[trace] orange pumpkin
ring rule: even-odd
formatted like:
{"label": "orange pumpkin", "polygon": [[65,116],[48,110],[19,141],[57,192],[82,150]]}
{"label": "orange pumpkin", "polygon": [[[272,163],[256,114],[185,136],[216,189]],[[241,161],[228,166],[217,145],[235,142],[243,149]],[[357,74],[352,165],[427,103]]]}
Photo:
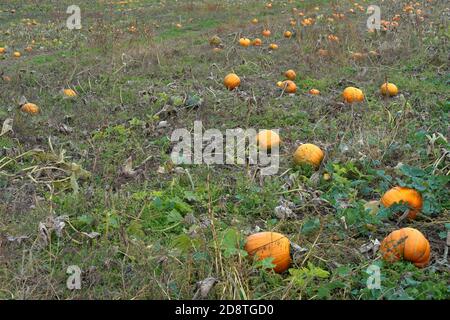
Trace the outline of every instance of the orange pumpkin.
{"label": "orange pumpkin", "polygon": [[381,86],[380,91],[383,96],[396,96],[398,93],[398,89],[396,85],[392,83],[386,82]]}
{"label": "orange pumpkin", "polygon": [[239,86],[240,84],[240,78],[235,74],[233,73],[229,73],[224,79],[224,83],[226,87],[228,90],[232,90]]}
{"label": "orange pumpkin", "polygon": [[362,90],[359,89],[354,87],[348,87],[343,91],[343,95],[344,101],[348,103],[361,102],[364,100],[364,95],[362,91]]}
{"label": "orange pumpkin", "polygon": [[63,92],[65,96],[69,97],[73,97],[77,96],[77,94],[74,90],[70,89],[64,89]]}
{"label": "orange pumpkin", "polygon": [[285,31],[284,33],[284,37],[287,38],[291,38],[292,36],[292,32],[290,31]]}
{"label": "orange pumpkin", "polygon": [[26,103],[21,106],[21,111],[26,113],[34,115],[39,113],[40,112],[40,108],[35,104],[31,103]]}
{"label": "orange pumpkin", "polygon": [[284,74],[286,78],[292,81],[294,81],[296,78],[296,74],[294,70],[290,69],[291,70],[287,70]]}
{"label": "orange pumpkin", "polygon": [[254,18],[251,22],[253,23],[251,24],[257,24],[258,23],[258,19]]}
{"label": "orange pumpkin", "polygon": [[317,89],[311,89],[310,91],[309,89],[309,94],[314,95],[320,95],[320,91]]}
{"label": "orange pumpkin", "polygon": [[259,148],[263,150],[270,150],[274,147],[279,147],[280,142],[280,138],[278,134],[275,132],[271,130],[263,130],[258,133],[257,138],[257,143]]}
{"label": "orange pumpkin", "polygon": [[290,80],[287,80],[282,82],[282,87],[286,93],[292,94],[296,92],[297,91],[297,87],[295,83],[294,82]]}
{"label": "orange pumpkin", "polygon": [[261,46],[262,44],[262,40],[258,38],[257,38],[253,40],[253,46]]}
{"label": "orange pumpkin", "polygon": [[319,167],[324,157],[324,152],[317,146],[313,144],[308,143],[304,144],[303,144],[298,147],[294,154],[294,163],[297,164],[307,163],[317,168]]}
{"label": "orange pumpkin", "polygon": [[421,232],[413,228],[404,228],[392,232],[383,240],[380,246],[380,252],[382,255],[384,260],[388,262],[395,262],[401,259],[412,262],[418,267],[423,268],[429,263],[431,250],[429,242]]}
{"label": "orange pumpkin", "polygon": [[241,46],[246,47],[250,46],[251,42],[250,39],[246,38],[240,38],[239,43]]}
{"label": "orange pumpkin", "polygon": [[266,29],[262,31],[262,35],[265,37],[269,37],[271,35],[271,31],[267,29]]}
{"label": "orange pumpkin", "polygon": [[13,56],[16,58],[20,58],[21,57],[21,53],[18,51],[17,51],[13,53]]}
{"label": "orange pumpkin", "polygon": [[385,207],[389,207],[394,204],[403,202],[408,205],[410,209],[407,216],[411,219],[415,218],[422,208],[423,202],[421,194],[415,190],[410,188],[397,186],[387,191],[381,198],[381,202]]}
{"label": "orange pumpkin", "polygon": [[277,44],[273,44],[273,43],[269,45],[269,49],[272,50],[277,50],[278,49],[278,45]]}
{"label": "orange pumpkin", "polygon": [[268,258],[273,258],[272,262],[275,266],[273,270],[278,273],[282,273],[288,269],[291,263],[290,248],[290,241],[282,234],[274,232],[262,232],[253,234],[247,237],[245,246],[244,248],[251,257],[256,256],[256,260],[262,260]]}
{"label": "orange pumpkin", "polygon": [[6,51],[7,50],[3,47],[0,47],[0,54],[4,54]]}

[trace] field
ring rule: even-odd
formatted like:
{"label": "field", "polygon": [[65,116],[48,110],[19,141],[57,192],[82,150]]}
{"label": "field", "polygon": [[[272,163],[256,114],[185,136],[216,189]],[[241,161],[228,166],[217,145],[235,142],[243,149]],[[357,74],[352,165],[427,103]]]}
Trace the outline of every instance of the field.
{"label": "field", "polygon": [[[257,1],[51,0],[13,0],[0,3],[0,299],[296,299],[450,299],[449,105],[449,2],[444,0],[302,1]],[[193,132],[195,121],[201,121],[204,129],[279,129],[280,142],[278,173],[264,176],[258,164],[174,164],[171,158],[173,130],[183,128]],[[430,243],[430,261],[420,268],[405,258],[389,262],[379,251],[380,242],[395,230],[408,227],[418,229]],[[274,273],[274,258],[252,259],[244,247],[248,235],[264,231],[283,233],[291,243],[292,262],[286,272]],[[397,185],[416,190],[423,201],[415,219],[407,218],[411,204],[403,201],[387,207],[379,201],[386,192]],[[300,144],[316,144],[325,155],[319,166],[293,162],[293,155]],[[367,29],[368,5],[378,5],[381,10],[381,29]],[[80,7],[81,29],[68,29],[66,8],[74,4]],[[342,93],[349,86],[361,89],[365,99],[354,104],[344,100]],[[67,285],[71,265],[81,270],[81,289],[72,291]],[[295,69],[297,92],[288,94],[284,72]],[[238,74],[240,86],[228,91],[223,82],[228,73]],[[397,85],[399,93],[392,97],[380,94],[380,87],[387,82]],[[261,46],[240,46],[239,38],[262,39]],[[374,270],[379,270],[379,286],[371,286]],[[264,29],[272,31],[269,37],[261,35]]]}

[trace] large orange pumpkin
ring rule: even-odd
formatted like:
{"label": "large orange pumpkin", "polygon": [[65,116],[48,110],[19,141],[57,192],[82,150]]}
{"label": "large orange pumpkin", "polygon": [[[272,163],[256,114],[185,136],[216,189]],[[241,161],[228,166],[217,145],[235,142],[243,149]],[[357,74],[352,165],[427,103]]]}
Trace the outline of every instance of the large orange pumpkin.
{"label": "large orange pumpkin", "polygon": [[380,252],[385,260],[389,262],[394,262],[403,259],[412,262],[418,267],[424,267],[429,263],[430,257],[430,250],[431,250],[429,242],[421,232],[413,228],[404,228],[392,232],[383,240],[380,246]]}
{"label": "large orange pumpkin", "polygon": [[239,86],[240,84],[240,78],[235,74],[233,73],[229,73],[224,79],[224,83],[226,87],[228,90],[232,90]]}
{"label": "large orange pumpkin", "polygon": [[244,47],[249,47],[251,43],[251,40],[247,38],[240,38],[239,40],[239,44]]}
{"label": "large orange pumpkin", "polygon": [[381,86],[380,91],[383,96],[396,96],[398,93],[398,89],[396,85],[395,84],[386,82]]}
{"label": "large orange pumpkin", "polygon": [[21,110],[22,112],[34,115],[39,113],[40,112],[40,108],[35,104],[31,103],[26,103],[21,106]]}
{"label": "large orange pumpkin", "polygon": [[307,163],[310,164],[316,168],[318,168],[320,165],[324,157],[324,152],[317,146],[313,144],[308,143],[304,144],[303,144],[298,147],[294,154],[294,163],[297,164]]}
{"label": "large orange pumpkin", "polygon": [[258,133],[257,138],[257,143],[259,148],[263,150],[271,150],[273,146],[274,147],[278,147],[280,143],[280,139],[279,135],[275,132],[271,130],[263,130]]}
{"label": "large orange pumpkin", "polygon": [[282,234],[274,232],[260,232],[249,236],[246,240],[245,249],[250,256],[256,256],[257,260],[262,260],[266,258],[273,258],[272,262],[275,266],[274,271],[278,273],[282,273],[288,269],[291,263],[290,248],[290,241]]}
{"label": "large orange pumpkin", "polygon": [[286,93],[294,94],[297,90],[297,87],[295,83],[294,82],[290,80],[287,80],[282,82],[282,90],[283,88]]}
{"label": "large orange pumpkin", "polygon": [[296,74],[294,70],[290,69],[291,70],[287,70],[284,74],[286,78],[292,81],[294,81],[296,78]]}
{"label": "large orange pumpkin", "polygon": [[417,191],[413,189],[405,187],[401,187],[397,186],[387,191],[381,198],[381,202],[385,207],[389,207],[394,204],[403,202],[408,205],[410,209],[407,216],[411,219],[415,218],[422,208],[423,202],[421,194]]}
{"label": "large orange pumpkin", "polygon": [[348,103],[361,102],[364,100],[364,95],[362,91],[362,90],[359,89],[354,87],[347,87],[343,92],[342,96],[343,94],[344,101]]}

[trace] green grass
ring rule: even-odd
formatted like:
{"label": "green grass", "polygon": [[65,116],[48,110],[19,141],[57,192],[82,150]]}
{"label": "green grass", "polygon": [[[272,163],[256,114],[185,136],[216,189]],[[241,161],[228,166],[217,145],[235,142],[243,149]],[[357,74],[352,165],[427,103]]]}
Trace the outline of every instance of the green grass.
{"label": "green grass", "polygon": [[[450,299],[448,259],[443,261],[450,224],[448,182],[448,28],[428,24],[439,20],[444,3],[425,4],[426,20],[419,26],[409,23],[402,11],[403,2],[384,1],[382,18],[389,19],[400,12],[403,16],[398,31],[371,35],[365,32],[365,12],[347,13],[353,4],[335,1],[347,19],[328,22],[333,12],[330,1],[294,1],[286,5],[276,2],[270,11],[260,1],[179,3],[142,0],[123,5],[81,1],[83,30],[74,32],[60,28],[66,18],[64,1],[58,16],[52,6],[36,12],[30,0],[15,0],[16,13],[9,12],[12,5],[0,4],[0,44],[8,49],[0,59],[0,76],[10,76],[11,82],[0,79],[0,123],[12,117],[14,129],[0,138],[0,299],[191,299],[195,293],[195,283],[213,275],[219,280],[207,298],[216,299]],[[224,131],[230,128],[280,129],[282,141],[279,174],[262,178],[254,166],[204,165],[183,165],[177,168],[170,160],[172,130],[179,128],[193,129],[194,120],[202,120],[205,127]],[[407,225],[418,229],[431,241],[431,264],[422,270],[407,262],[387,263],[377,254],[363,254],[358,249],[376,239],[380,241],[394,230]],[[259,230],[280,232],[308,251],[296,256],[290,270],[280,275],[270,271],[271,261],[253,262],[243,250],[246,236]],[[364,209],[367,201],[378,200],[386,190],[397,184],[410,186],[423,193],[424,207],[416,221],[399,221],[395,208],[379,210],[377,216]],[[316,173],[310,166],[292,166],[292,155],[298,145],[309,141],[326,150],[326,160]],[[296,70],[298,91],[294,96],[285,95],[275,86],[287,69]],[[352,106],[342,104],[341,91],[350,84],[364,89],[366,101]],[[67,266],[78,265],[83,272],[82,289],[73,291],[66,289]],[[307,17],[322,15],[312,27],[289,26],[293,6]],[[367,289],[367,268],[374,263],[381,268],[381,289]],[[243,80],[238,92],[228,92],[222,85],[224,75],[235,71]],[[400,96],[389,99],[381,97],[378,90],[386,77],[400,88]],[[18,103],[21,95],[40,106],[41,112],[37,117],[20,113]],[[242,48],[236,43],[241,36],[264,39],[262,48]],[[350,60],[350,51],[368,52],[376,49],[380,55],[357,62]],[[60,236],[51,228],[49,217],[67,217]],[[208,40],[217,33],[225,49],[213,54]],[[285,219],[276,214],[277,206],[289,204],[295,215]],[[64,99],[60,90],[69,86],[79,92],[76,99]],[[38,223],[46,223],[52,237],[43,242]],[[187,107],[185,102],[192,95],[203,102],[197,107]],[[264,23],[273,31],[270,40],[260,36]],[[342,40],[339,44],[329,44],[325,38],[332,32]],[[131,157],[133,174],[124,173],[124,163]],[[329,49],[331,57],[321,58],[316,53],[319,48]],[[25,26],[21,19],[37,19],[38,26]],[[285,29],[297,32],[291,40],[282,38]],[[312,87],[321,90],[319,98],[306,94]],[[270,53],[266,47],[273,41],[281,47]],[[24,53],[20,60],[11,57],[13,49]],[[168,121],[169,128],[157,128],[161,120]],[[7,240],[11,237],[27,236],[20,242]],[[34,38],[33,52],[24,52]],[[249,22],[256,16],[261,22],[255,26]],[[127,30],[132,24],[138,28],[135,34]],[[358,1],[365,8],[369,2]]]}

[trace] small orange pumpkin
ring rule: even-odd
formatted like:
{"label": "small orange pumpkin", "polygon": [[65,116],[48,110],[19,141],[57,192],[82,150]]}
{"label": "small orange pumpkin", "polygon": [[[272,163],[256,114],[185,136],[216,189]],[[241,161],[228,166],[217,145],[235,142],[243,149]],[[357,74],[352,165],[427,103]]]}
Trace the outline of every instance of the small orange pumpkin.
{"label": "small orange pumpkin", "polygon": [[239,40],[239,44],[244,47],[249,47],[251,43],[251,40],[247,38],[240,38]]}
{"label": "small orange pumpkin", "polygon": [[273,270],[278,273],[282,273],[288,269],[291,263],[290,248],[290,242],[288,238],[280,233],[272,232],[261,232],[259,233],[253,234],[247,237],[245,246],[244,248],[251,257],[256,256],[256,260],[262,260],[266,258],[273,258],[272,262],[275,266]]}
{"label": "small orange pumpkin", "polygon": [[279,135],[275,132],[271,130],[263,130],[258,133],[257,138],[257,143],[259,148],[263,150],[270,150],[274,147],[279,147],[280,143],[280,139]]}
{"label": "small orange pumpkin", "polygon": [[20,58],[21,57],[21,53],[19,51],[15,51],[13,54],[14,57],[16,58]]}
{"label": "small orange pumpkin", "polygon": [[267,29],[265,29],[262,31],[262,35],[265,37],[269,37],[271,35],[271,31]]}
{"label": "small orange pumpkin", "polygon": [[303,144],[298,147],[294,154],[294,163],[297,164],[307,163],[312,165],[313,166],[317,169],[320,165],[324,157],[324,152],[317,146],[313,144],[308,143],[304,144]]}
{"label": "small orange pumpkin", "polygon": [[294,82],[290,80],[287,80],[282,82],[282,87],[286,93],[292,94],[296,92],[297,91],[297,87],[295,83]]}
{"label": "small orange pumpkin", "polygon": [[287,38],[291,38],[292,36],[292,32],[290,31],[285,31],[284,33],[284,37]]}
{"label": "small orange pumpkin", "polygon": [[34,115],[39,113],[40,112],[40,108],[35,104],[31,103],[26,103],[21,106],[21,110],[22,112]]}
{"label": "small orange pumpkin", "polygon": [[73,97],[77,96],[77,94],[74,90],[70,89],[64,89],[63,92],[66,97]]}
{"label": "small orange pumpkin", "polygon": [[309,94],[314,95],[320,95],[320,91],[317,89],[311,89],[310,91],[309,89]]}
{"label": "small orange pumpkin", "polygon": [[279,48],[277,44],[272,43],[272,44],[269,45],[269,49],[272,50],[277,50]]}
{"label": "small orange pumpkin", "polygon": [[0,54],[4,54],[6,51],[7,50],[3,47],[0,47]]}
{"label": "small orange pumpkin", "polygon": [[396,85],[392,83],[386,82],[381,86],[380,91],[383,96],[396,96],[398,93],[398,89]]}
{"label": "small orange pumpkin", "polygon": [[251,22],[253,23],[251,24],[257,24],[258,23],[258,19],[254,18],[254,20],[253,18]]}
{"label": "small orange pumpkin", "polygon": [[407,216],[411,219],[415,218],[422,208],[423,202],[421,194],[417,191],[413,189],[405,187],[401,187],[397,186],[387,191],[381,198],[381,202],[385,207],[389,207],[394,204],[403,202],[408,205],[410,209]]}
{"label": "small orange pumpkin", "polygon": [[254,45],[252,46],[261,46],[262,44],[262,40],[258,38],[256,38],[257,39],[254,39],[252,44]]}
{"label": "small orange pumpkin", "polygon": [[384,260],[388,262],[395,262],[401,259],[412,262],[415,265],[420,268],[424,267],[429,263],[431,250],[429,242],[421,232],[413,228],[404,228],[392,232],[383,240],[380,246],[380,252],[382,255]]}
{"label": "small orange pumpkin", "polygon": [[239,86],[241,81],[240,82],[240,78],[235,74],[233,73],[229,73],[224,79],[224,83],[226,87],[228,90],[232,90]]}
{"label": "small orange pumpkin", "polygon": [[343,94],[344,101],[348,103],[361,102],[364,100],[364,95],[362,91],[362,90],[359,89],[354,87],[347,87],[343,92],[342,96]]}
{"label": "small orange pumpkin", "polygon": [[287,70],[284,74],[286,78],[292,81],[294,81],[296,78],[296,74],[294,70],[290,69],[291,70]]}

